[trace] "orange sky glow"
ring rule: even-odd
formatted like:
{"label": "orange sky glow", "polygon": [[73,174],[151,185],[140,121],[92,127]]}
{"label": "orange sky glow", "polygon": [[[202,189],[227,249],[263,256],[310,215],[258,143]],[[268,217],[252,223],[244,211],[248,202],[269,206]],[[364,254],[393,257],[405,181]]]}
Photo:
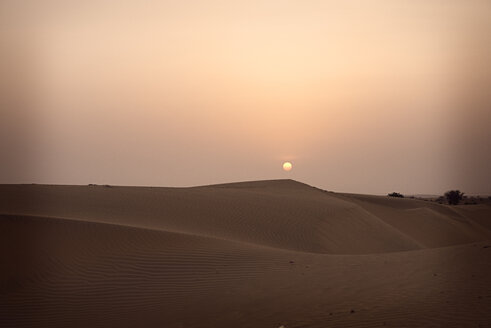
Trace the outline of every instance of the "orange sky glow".
{"label": "orange sky glow", "polygon": [[[0,1],[0,86],[1,113],[0,126],[0,183],[102,184],[170,186],[186,186],[248,180],[291,178],[330,190],[366,193],[440,193],[454,187],[472,193],[491,193],[491,91],[491,3],[487,1],[408,1],[398,0],[352,1]],[[291,160],[295,169],[284,173],[282,163]]]}

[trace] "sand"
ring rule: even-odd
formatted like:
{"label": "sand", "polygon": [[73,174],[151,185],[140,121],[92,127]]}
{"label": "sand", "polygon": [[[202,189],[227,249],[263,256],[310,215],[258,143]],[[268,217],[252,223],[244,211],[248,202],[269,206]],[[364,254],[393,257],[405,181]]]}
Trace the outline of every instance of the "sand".
{"label": "sand", "polygon": [[1,245],[0,302],[0,327],[329,327],[491,327],[491,206],[487,204],[450,206],[419,200],[326,192],[292,180],[275,180],[186,188],[169,188],[92,186],[0,185],[0,241]]}

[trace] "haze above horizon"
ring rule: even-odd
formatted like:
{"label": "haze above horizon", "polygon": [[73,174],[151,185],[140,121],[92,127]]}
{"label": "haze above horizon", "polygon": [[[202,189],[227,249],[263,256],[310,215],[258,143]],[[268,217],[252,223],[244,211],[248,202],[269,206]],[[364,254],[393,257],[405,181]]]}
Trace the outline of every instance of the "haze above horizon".
{"label": "haze above horizon", "polygon": [[[0,1],[0,84],[1,117],[0,122],[0,183],[96,184],[163,186],[194,186],[237,181],[292,178],[326,190],[383,195],[394,190],[406,194],[439,194],[452,188],[471,194],[491,194],[491,92],[491,3],[487,1],[353,1],[153,1],[86,1]],[[292,162],[292,171],[283,171],[282,164]]]}

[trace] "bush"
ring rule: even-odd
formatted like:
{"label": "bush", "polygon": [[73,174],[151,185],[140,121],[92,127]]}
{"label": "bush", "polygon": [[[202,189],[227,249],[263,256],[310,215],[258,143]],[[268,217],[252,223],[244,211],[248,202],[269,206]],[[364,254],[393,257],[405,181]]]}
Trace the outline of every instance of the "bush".
{"label": "bush", "polygon": [[462,193],[458,190],[450,190],[452,191],[447,191],[444,195],[447,200],[448,204],[453,205],[457,205],[463,199],[464,193]]}
{"label": "bush", "polygon": [[405,197],[401,194],[396,192],[391,192],[393,193],[389,193],[388,196],[391,197],[403,198]]}

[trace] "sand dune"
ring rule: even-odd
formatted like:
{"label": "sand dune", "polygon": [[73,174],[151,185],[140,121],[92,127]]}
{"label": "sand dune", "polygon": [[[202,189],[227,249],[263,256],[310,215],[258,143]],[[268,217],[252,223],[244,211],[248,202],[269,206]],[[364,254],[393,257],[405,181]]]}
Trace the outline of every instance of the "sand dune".
{"label": "sand dune", "polygon": [[491,234],[489,227],[491,208],[486,205],[453,207],[415,200],[325,192],[291,180],[240,183],[190,188],[161,188],[82,186],[0,185],[0,234],[2,266],[0,284],[0,327],[281,327],[480,327],[491,327]]}

